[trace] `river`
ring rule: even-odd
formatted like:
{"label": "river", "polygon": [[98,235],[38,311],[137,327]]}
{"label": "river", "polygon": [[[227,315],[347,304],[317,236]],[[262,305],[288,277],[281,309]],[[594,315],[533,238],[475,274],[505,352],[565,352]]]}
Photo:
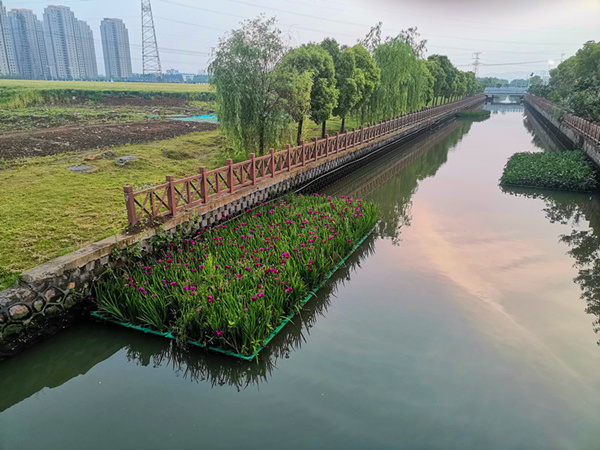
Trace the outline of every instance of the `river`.
{"label": "river", "polygon": [[600,440],[600,337],[595,331],[600,313],[600,281],[595,276],[600,248],[600,196],[550,192],[503,191],[497,184],[508,157],[518,151],[558,151],[557,145],[520,106],[491,105],[492,118],[481,122],[457,120],[426,137],[398,149],[329,188],[325,193],[357,196],[380,204],[380,227],[297,318],[261,354],[261,362],[245,363],[197,350],[182,352],[164,339],[94,322],[80,324],[13,358],[0,363],[0,449],[119,449],[274,448],[362,449],[369,448],[466,449],[598,449]]}

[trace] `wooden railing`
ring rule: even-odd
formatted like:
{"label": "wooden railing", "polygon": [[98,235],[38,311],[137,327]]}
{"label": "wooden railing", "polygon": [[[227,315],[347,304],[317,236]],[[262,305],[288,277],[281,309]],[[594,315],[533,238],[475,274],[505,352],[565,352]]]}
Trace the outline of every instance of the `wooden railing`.
{"label": "wooden railing", "polygon": [[166,182],[148,189],[135,192],[131,186],[124,186],[124,192],[129,225],[134,226],[145,220],[152,220],[166,216],[176,216],[179,211],[209,202],[212,197],[225,193],[233,194],[237,189],[256,184],[261,181],[329,156],[369,142],[420,122],[432,120],[438,117],[476,104],[484,99],[482,94],[434,107],[425,109],[367,126],[340,133],[320,139],[314,138],[309,142],[301,141],[301,145],[293,147],[287,145],[284,151],[274,152],[273,148],[264,156],[256,157],[254,153],[250,154],[250,159],[236,164],[229,158],[226,166],[209,171],[200,166],[198,174],[176,180],[170,175],[166,177]]}
{"label": "wooden railing", "polygon": [[563,123],[568,125],[581,134],[585,135],[596,143],[600,143],[600,123],[587,120],[569,113],[564,109],[553,104],[549,101],[543,98],[527,94],[525,98],[526,101],[538,107],[542,110],[554,116]]}

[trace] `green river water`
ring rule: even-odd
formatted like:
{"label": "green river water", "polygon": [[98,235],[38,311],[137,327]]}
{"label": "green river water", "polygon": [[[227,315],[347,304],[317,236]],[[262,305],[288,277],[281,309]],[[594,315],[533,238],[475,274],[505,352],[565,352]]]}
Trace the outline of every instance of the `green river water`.
{"label": "green river water", "polygon": [[326,192],[360,197],[380,204],[380,227],[297,318],[265,350],[259,363],[242,362],[199,350],[181,352],[168,340],[90,321],[74,327],[13,358],[0,363],[0,449],[304,449],[600,449],[600,336],[594,331],[600,312],[600,211],[599,195],[505,191],[497,186],[504,164],[515,151],[557,151],[556,145],[520,106],[490,106],[493,117],[483,122],[455,121],[426,137],[398,149],[329,188]]}

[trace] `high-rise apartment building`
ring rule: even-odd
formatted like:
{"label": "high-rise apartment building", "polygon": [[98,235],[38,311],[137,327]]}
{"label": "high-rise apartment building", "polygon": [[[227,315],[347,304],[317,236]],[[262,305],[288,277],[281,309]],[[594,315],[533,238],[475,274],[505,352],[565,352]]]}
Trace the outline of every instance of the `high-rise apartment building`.
{"label": "high-rise apartment building", "polygon": [[30,79],[51,79],[50,68],[47,56],[42,24],[31,10],[25,9],[12,9],[8,15],[11,29],[18,72],[22,77]]}
{"label": "high-rise apartment building", "polygon": [[97,76],[97,68],[92,31],[86,23],[75,18],[74,14],[68,7],[50,5],[44,11],[44,33],[49,63],[53,77],[60,79],[76,79],[91,78]]}
{"label": "high-rise apartment building", "polygon": [[100,26],[106,75],[106,77],[111,79],[120,78],[120,79],[127,78],[132,76],[132,68],[128,32],[127,28],[121,19],[105,18],[102,21]]}
{"label": "high-rise apartment building", "polygon": [[14,75],[18,74],[17,62],[15,56],[12,36],[8,19],[5,8],[0,0],[0,75]]}

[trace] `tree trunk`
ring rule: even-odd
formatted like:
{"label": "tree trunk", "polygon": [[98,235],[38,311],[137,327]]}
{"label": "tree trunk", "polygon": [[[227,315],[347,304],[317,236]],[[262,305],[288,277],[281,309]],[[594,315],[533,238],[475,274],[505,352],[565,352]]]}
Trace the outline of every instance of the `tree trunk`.
{"label": "tree trunk", "polygon": [[325,138],[326,132],[326,121],[323,121],[322,126],[322,133],[321,137],[322,139]]}
{"label": "tree trunk", "polygon": [[343,133],[345,129],[345,117],[342,117],[341,128],[340,132]]}
{"label": "tree trunk", "polygon": [[302,137],[303,119],[300,119],[298,122],[297,135],[297,145],[300,145],[301,143]]}
{"label": "tree trunk", "polygon": [[262,128],[259,133],[259,155],[262,156],[264,155],[264,131]]}

